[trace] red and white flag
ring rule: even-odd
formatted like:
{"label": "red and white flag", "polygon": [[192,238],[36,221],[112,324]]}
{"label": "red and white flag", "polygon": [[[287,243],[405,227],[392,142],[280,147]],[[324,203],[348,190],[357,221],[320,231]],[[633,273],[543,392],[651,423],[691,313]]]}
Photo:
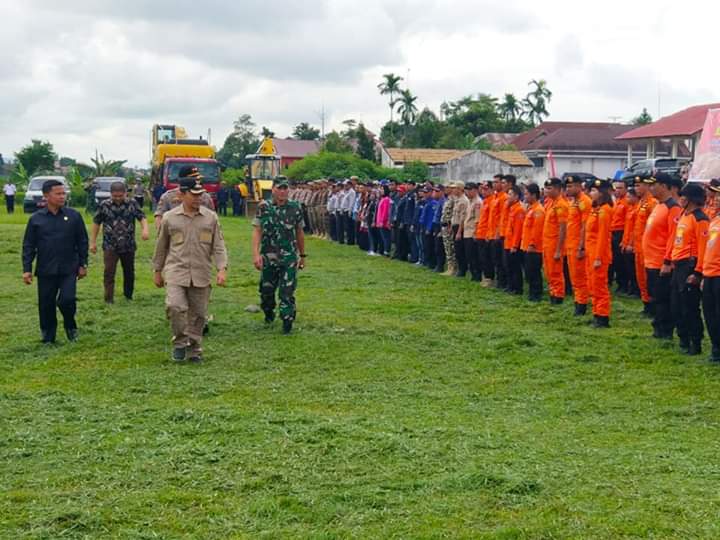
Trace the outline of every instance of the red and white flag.
{"label": "red and white flag", "polygon": [[557,176],[556,169],[556,165],[552,149],[548,150],[547,158],[549,165],[549,169],[550,175],[551,177],[555,177]]}

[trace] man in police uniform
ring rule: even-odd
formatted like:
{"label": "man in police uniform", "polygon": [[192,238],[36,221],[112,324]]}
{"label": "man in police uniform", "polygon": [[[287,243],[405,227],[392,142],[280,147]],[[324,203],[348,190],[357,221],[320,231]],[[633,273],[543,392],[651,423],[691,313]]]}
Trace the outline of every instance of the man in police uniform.
{"label": "man in police uniform", "polygon": [[[160,198],[154,213],[156,230],[160,231],[163,215],[168,211],[181,205],[182,201],[180,188],[178,187],[165,192]],[[190,178],[200,180],[202,179],[201,174],[198,168],[194,166],[185,166],[180,169],[178,176],[179,182],[184,178]],[[205,207],[211,210],[215,210],[211,196],[207,192],[203,192],[200,198],[200,204]]]}
{"label": "man in police uniform", "polygon": [[288,180],[281,177],[274,180],[271,201],[263,201],[259,204],[253,224],[254,228],[252,240],[254,267],[261,272],[260,287],[261,307],[265,315],[265,321],[268,325],[274,321],[276,304],[275,295],[277,289],[280,303],[280,317],[283,322],[283,333],[290,333],[296,314],[294,293],[297,285],[297,270],[304,268],[305,259],[304,244],[303,217],[299,203],[288,200]]}
{"label": "man in police uniform", "polygon": [[202,346],[203,328],[206,319],[211,287],[211,275],[213,263],[217,270],[216,284],[224,287],[226,279],[227,253],[217,214],[201,205],[201,198],[205,191],[198,178],[184,178],[180,181],[181,205],[165,213],[158,237],[153,261],[155,286],[166,288],[166,308],[173,334],[173,350],[172,359],[178,363],[187,357],[192,362],[202,362]]}

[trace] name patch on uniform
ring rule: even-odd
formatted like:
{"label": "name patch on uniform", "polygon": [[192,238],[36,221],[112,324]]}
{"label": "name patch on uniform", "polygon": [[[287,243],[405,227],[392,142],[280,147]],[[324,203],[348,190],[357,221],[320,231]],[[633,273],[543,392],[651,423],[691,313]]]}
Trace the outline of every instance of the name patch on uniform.
{"label": "name patch on uniform", "polygon": [[199,238],[200,242],[205,243],[210,243],[212,240],[212,231],[208,230],[202,230],[200,233]]}

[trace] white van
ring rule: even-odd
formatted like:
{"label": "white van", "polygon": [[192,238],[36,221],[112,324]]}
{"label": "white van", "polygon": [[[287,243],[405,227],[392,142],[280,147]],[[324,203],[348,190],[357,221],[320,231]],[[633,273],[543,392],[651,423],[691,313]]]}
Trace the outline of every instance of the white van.
{"label": "white van", "polygon": [[38,176],[31,178],[26,191],[23,204],[24,212],[27,213],[32,213],[46,206],[46,202],[42,193],[42,187],[45,182],[49,180],[57,180],[64,183],[67,195],[66,204],[69,204],[70,196],[70,189],[67,180],[61,176]]}

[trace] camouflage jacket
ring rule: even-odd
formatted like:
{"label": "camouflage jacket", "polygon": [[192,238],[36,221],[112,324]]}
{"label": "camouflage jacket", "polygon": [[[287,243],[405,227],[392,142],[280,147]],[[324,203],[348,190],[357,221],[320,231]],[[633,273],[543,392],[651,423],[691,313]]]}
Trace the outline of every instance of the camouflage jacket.
{"label": "camouflage jacket", "polygon": [[442,209],[441,219],[440,219],[441,225],[450,224],[453,215],[456,198],[453,196],[449,196],[446,201]]}
{"label": "camouflage jacket", "polygon": [[262,229],[260,253],[271,261],[286,263],[296,262],[298,258],[297,237],[297,229],[303,227],[303,214],[299,201],[288,201],[282,206],[274,204],[270,201],[262,201],[258,206],[253,225]]}

